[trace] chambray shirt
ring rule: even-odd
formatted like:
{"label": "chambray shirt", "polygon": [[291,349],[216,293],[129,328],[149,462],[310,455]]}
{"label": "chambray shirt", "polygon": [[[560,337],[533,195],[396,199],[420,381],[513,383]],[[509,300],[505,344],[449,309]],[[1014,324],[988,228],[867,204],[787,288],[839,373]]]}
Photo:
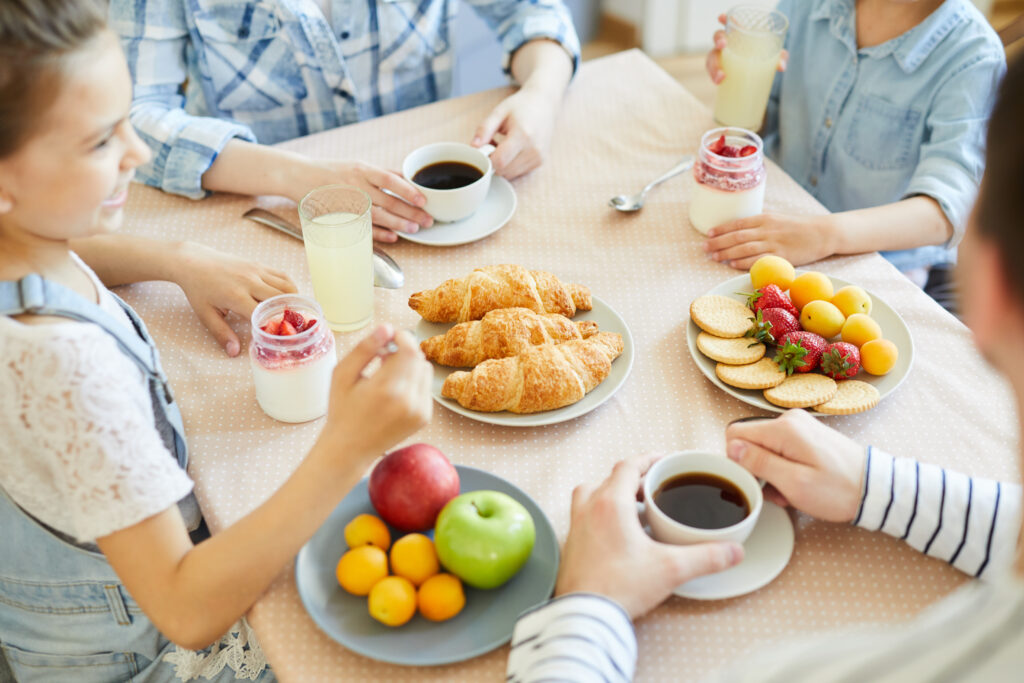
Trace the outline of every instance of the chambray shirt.
{"label": "chambray shirt", "polygon": [[[459,0],[329,0],[330,24],[314,0],[111,0],[110,23],[121,38],[135,86],[131,122],[154,152],[152,161],[138,171],[137,177],[147,184],[193,198],[202,198],[201,176],[232,137],[269,144],[432,102],[451,94],[453,57],[451,24]],[[579,64],[579,41],[562,0],[464,0],[498,33],[506,53],[506,71],[514,51],[531,39],[548,38],[560,42]]]}
{"label": "chambray shirt", "polygon": [[763,130],[767,153],[829,210],[838,212],[886,204],[918,194],[935,198],[955,229],[948,244],[882,253],[901,270],[955,261],[955,246],[960,240],[982,176],[986,123],[1006,61],[1001,42],[980,13],[968,0],[947,0],[919,25],[890,41],[868,48],[857,49],[854,0],[781,0],[777,7],[791,22],[785,42],[790,54],[787,71],[776,77]]}

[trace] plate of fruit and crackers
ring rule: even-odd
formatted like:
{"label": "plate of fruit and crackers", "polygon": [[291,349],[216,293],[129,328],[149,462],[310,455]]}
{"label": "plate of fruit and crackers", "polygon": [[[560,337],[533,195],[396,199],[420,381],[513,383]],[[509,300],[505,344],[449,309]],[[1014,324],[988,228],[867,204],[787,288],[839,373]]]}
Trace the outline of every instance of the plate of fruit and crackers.
{"label": "plate of fruit and crackers", "polygon": [[767,411],[782,412],[790,408],[804,408],[816,415],[851,415],[872,409],[904,381],[913,363],[914,347],[908,326],[898,313],[880,297],[846,280],[816,271],[797,271],[781,257],[769,256],[757,260],[749,273],[728,280],[692,302],[686,336],[690,353],[701,372],[720,389],[744,402]]}
{"label": "plate of fruit and crackers", "polygon": [[548,272],[527,270],[520,266],[504,265],[479,268],[468,276],[447,281],[433,289],[411,295],[410,306],[422,316],[412,331],[435,370],[432,391],[435,401],[451,411],[477,421],[506,426],[530,427],[554,424],[585,415],[609,400],[628,378],[634,359],[634,342],[626,322],[608,303],[591,294],[586,286],[562,282]]}
{"label": "plate of fruit and crackers", "polygon": [[493,650],[509,641],[519,614],[549,599],[555,584],[559,561],[559,546],[551,523],[537,504],[518,487],[496,475],[472,467],[451,465],[437,449],[425,444],[415,444],[384,456],[369,477],[355,486],[296,556],[295,580],[303,605],[316,624],[330,637],[348,649],[372,659],[405,666],[435,666],[467,660]]}

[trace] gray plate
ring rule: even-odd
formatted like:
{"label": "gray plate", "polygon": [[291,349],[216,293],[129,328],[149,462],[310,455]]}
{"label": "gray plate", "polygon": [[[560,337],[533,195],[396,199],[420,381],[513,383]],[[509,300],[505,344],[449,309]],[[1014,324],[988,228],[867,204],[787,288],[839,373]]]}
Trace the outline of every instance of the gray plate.
{"label": "gray plate", "polygon": [[[559,560],[559,546],[550,522],[536,503],[523,491],[506,480],[479,469],[457,464],[461,492],[477,490],[497,490],[512,496],[529,511],[535,523],[536,539],[532,554],[520,572],[501,588],[483,591],[466,586],[466,606],[456,617],[444,622],[430,622],[418,614],[409,622],[398,628],[387,627],[369,616],[366,597],[353,596],[338,586],[335,576],[337,562],[346,549],[343,528],[352,518],[361,513],[375,513],[368,496],[366,479],[362,480],[338,505],[324,524],[303,547],[296,558],[295,579],[303,604],[315,623],[332,638],[345,647],[366,657],[399,665],[420,666],[441,665],[465,660],[487,652],[506,643],[510,638],[518,615],[550,597],[554,588]],[[392,539],[400,536],[392,529]]]}
{"label": "gray plate", "polygon": [[[591,320],[598,323],[600,330],[622,335],[624,347],[622,353],[612,364],[611,372],[605,380],[578,402],[559,409],[529,414],[517,414],[505,411],[493,413],[474,411],[463,407],[455,400],[442,397],[441,392],[445,379],[450,373],[460,369],[434,364],[434,379],[432,385],[432,394],[436,402],[452,411],[481,422],[506,426],[529,427],[554,424],[576,418],[595,409],[609,399],[621,386],[629,376],[634,358],[634,345],[632,336],[623,318],[602,300],[594,295],[592,311],[578,312],[573,321]],[[431,323],[421,319],[413,331],[418,342],[429,337],[446,333],[455,324]]]}
{"label": "gray plate", "polygon": [[511,183],[501,176],[494,176],[488,193],[482,205],[470,216],[461,220],[452,222],[438,222],[428,228],[424,228],[413,234],[395,232],[398,236],[412,242],[432,246],[453,246],[465,244],[485,238],[500,229],[510,220],[516,209],[517,199]]}
{"label": "gray plate", "polygon": [[[885,338],[896,344],[899,354],[895,367],[885,376],[874,376],[862,371],[854,378],[874,385],[883,399],[895,390],[904,380],[909,373],[914,357],[914,345],[909,329],[905,322],[893,308],[872,292],[868,292],[872,300],[871,316],[879,325]],[[714,384],[727,393],[744,402],[767,411],[782,413],[786,411],[764,399],[763,391],[739,389],[726,384],[717,377],[715,370],[717,363],[700,352],[697,347],[697,337],[701,330],[691,319],[687,326],[687,342],[690,353],[701,372]],[[749,274],[735,277],[708,291],[706,295],[721,295],[745,302],[744,297],[735,293],[754,291]],[[829,276],[836,291],[842,287],[855,284],[833,276]],[[832,417],[810,410],[809,414],[819,417]],[[774,348],[769,348],[767,355],[774,355]]]}

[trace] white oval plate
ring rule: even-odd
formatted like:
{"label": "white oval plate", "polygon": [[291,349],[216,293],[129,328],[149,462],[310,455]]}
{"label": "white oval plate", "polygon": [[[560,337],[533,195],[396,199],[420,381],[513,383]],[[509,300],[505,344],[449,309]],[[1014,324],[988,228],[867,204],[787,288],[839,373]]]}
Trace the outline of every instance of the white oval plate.
{"label": "white oval plate", "polygon": [[[883,399],[900,385],[909,373],[914,358],[914,346],[910,332],[905,322],[894,309],[874,293],[869,291],[872,301],[871,317],[881,326],[883,336],[896,344],[899,354],[895,367],[885,376],[874,376],[862,371],[854,378],[874,385]],[[745,390],[736,388],[722,382],[715,373],[717,362],[705,356],[697,349],[697,337],[701,329],[690,319],[687,326],[687,345],[696,365],[711,382],[727,393],[744,402],[767,411],[782,413],[786,410],[766,401],[761,390]],[[745,302],[745,298],[736,292],[753,292],[753,286],[748,273],[733,278],[708,291],[706,295],[721,295]],[[855,284],[837,277],[829,276],[836,290],[847,285]],[[810,410],[810,414],[821,417],[832,417]],[[768,356],[774,351],[769,348]]]}
{"label": "white oval plate", "polygon": [[[481,422],[505,426],[528,427],[548,425],[573,419],[593,410],[609,399],[627,379],[633,363],[634,345],[632,336],[623,318],[602,300],[594,295],[592,311],[579,311],[573,320],[578,321],[592,320],[598,323],[600,330],[622,335],[624,347],[622,353],[612,364],[611,372],[605,380],[578,402],[555,410],[529,414],[517,414],[505,411],[493,413],[468,410],[452,399],[443,398],[441,392],[445,379],[451,372],[466,369],[454,368],[434,364],[434,380],[432,386],[432,394],[436,402],[452,411]],[[418,342],[446,332],[455,324],[431,323],[421,319],[413,331]]]}
{"label": "white oval plate", "polygon": [[412,242],[432,246],[456,246],[480,240],[492,234],[504,226],[511,218],[517,206],[517,198],[511,183],[503,177],[494,176],[488,193],[482,205],[470,216],[461,220],[452,222],[437,222],[429,228],[422,228],[416,233],[395,232],[398,236]]}

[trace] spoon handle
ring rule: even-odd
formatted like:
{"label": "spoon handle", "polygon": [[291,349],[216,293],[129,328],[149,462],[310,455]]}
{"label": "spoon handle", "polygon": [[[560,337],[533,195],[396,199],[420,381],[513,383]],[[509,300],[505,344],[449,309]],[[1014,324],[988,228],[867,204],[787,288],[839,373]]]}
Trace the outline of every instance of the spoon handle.
{"label": "spoon handle", "polygon": [[661,183],[671,178],[688,170],[693,166],[695,159],[693,155],[686,155],[677,165],[660,177],[654,180],[643,188],[640,194],[645,194],[651,189]]}

